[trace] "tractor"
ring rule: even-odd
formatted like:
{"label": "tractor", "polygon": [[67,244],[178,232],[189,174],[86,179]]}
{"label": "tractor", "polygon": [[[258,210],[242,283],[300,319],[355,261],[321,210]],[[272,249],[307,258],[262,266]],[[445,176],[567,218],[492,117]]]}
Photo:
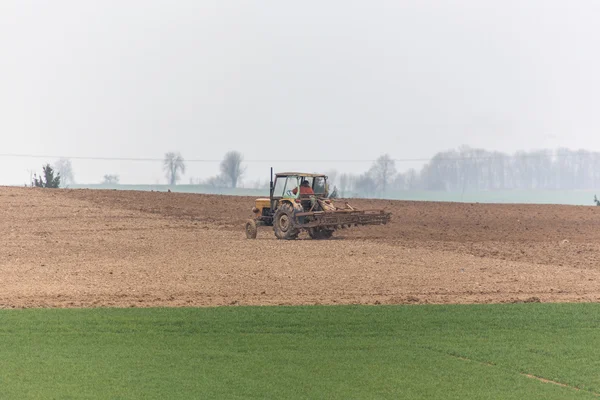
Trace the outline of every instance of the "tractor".
{"label": "tractor", "polygon": [[[307,231],[311,239],[327,239],[331,238],[335,230],[362,225],[376,225],[387,224],[391,218],[391,213],[380,210],[359,210],[352,207],[346,202],[343,208],[338,208],[329,196],[329,188],[326,175],[320,174],[293,172],[276,173],[273,180],[273,171],[271,168],[270,194],[269,198],[257,198],[252,209],[253,217],[246,222],[245,227],[246,236],[250,239],[256,238],[258,226],[272,226],[277,239],[291,240],[296,239],[302,231]],[[300,186],[309,187],[309,191]]]}

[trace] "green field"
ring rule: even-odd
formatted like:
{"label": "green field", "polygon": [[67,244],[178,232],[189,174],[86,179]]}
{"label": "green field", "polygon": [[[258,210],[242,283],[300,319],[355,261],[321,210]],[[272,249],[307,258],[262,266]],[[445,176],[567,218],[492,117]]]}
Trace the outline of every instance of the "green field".
{"label": "green field", "polygon": [[[0,399],[93,398],[122,399],[225,398],[317,398],[340,399],[358,398],[463,399],[541,399],[596,398],[600,388],[600,304],[515,304],[511,305],[254,307],[233,307],[194,309],[42,309],[0,311]],[[540,382],[524,374],[550,379],[568,386]]]}

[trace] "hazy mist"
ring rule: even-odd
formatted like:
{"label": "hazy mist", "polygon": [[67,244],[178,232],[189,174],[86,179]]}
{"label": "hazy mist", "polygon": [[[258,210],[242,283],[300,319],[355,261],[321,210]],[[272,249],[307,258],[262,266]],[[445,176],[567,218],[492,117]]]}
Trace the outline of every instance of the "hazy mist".
{"label": "hazy mist", "polygon": [[[241,151],[247,160],[266,160],[247,163],[247,180],[266,179],[271,165],[279,169],[330,170],[358,173],[368,169],[372,162],[270,162],[276,160],[372,160],[387,152],[393,159],[424,158],[464,144],[502,152],[564,147],[600,151],[600,3],[596,0],[464,1],[214,1],[192,0],[164,1],[4,0],[0,1],[0,130],[2,137],[0,153],[84,157],[162,158],[167,151],[178,151],[187,159],[219,160],[229,150]],[[119,174],[123,183],[166,183],[161,163],[72,159],[76,182],[98,183],[104,174]],[[0,156],[0,184],[23,184],[29,180],[29,170],[41,170],[41,163],[56,161],[48,158],[17,158]],[[189,163],[182,184],[193,178],[207,178],[219,172],[219,162]],[[416,164],[396,162],[399,172]]]}

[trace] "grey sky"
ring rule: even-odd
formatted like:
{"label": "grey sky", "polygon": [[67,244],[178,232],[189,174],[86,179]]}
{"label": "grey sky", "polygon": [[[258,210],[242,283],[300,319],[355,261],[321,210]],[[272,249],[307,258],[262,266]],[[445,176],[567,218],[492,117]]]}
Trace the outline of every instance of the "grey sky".
{"label": "grey sky", "polygon": [[[464,1],[293,1],[113,0],[1,0],[0,5],[0,130],[2,137],[0,153],[159,158],[167,151],[180,151],[185,158],[220,159],[227,150],[240,150],[247,159],[373,159],[386,151],[394,158],[422,158],[463,144],[508,152],[561,146],[600,150],[600,2],[594,0]],[[160,163],[73,161],[77,182],[99,182],[105,173],[119,173],[124,183],[165,181]],[[44,159],[16,159],[0,157],[0,184],[21,184],[28,180],[28,169],[39,170]],[[279,163],[277,169],[363,171],[369,163]],[[184,182],[191,177],[206,178],[218,172],[218,164],[190,164]],[[267,177],[269,164],[253,163],[248,165],[248,181]],[[409,165],[397,164],[400,171]]]}

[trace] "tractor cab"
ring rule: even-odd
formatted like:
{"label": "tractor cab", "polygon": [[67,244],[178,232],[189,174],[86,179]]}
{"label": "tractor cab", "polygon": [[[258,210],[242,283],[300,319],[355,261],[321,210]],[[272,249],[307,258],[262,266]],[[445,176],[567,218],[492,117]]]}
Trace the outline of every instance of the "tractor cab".
{"label": "tractor cab", "polygon": [[[290,172],[288,173],[280,173],[276,174],[272,187],[271,196],[271,207],[273,210],[277,209],[281,201],[289,201],[301,204],[305,210],[310,209],[315,202],[317,198],[324,198],[328,196],[327,176],[320,174],[312,174],[304,173]],[[312,190],[312,193],[308,193],[302,188],[303,182]]]}
{"label": "tractor cab", "polygon": [[308,182],[309,187],[313,190],[315,196],[320,197],[327,197],[327,176],[318,174],[292,173],[277,173],[273,184],[272,195],[272,199],[280,199],[285,198],[292,199],[296,199],[300,197],[300,187],[302,182],[304,181]]}

